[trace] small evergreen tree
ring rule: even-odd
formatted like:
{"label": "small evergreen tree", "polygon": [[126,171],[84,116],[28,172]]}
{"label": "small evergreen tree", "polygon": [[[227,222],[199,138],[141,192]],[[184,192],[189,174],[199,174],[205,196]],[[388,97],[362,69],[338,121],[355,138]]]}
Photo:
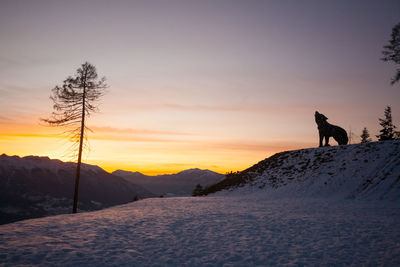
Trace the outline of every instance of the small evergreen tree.
{"label": "small evergreen tree", "polygon": [[391,106],[387,106],[384,113],[385,117],[385,119],[380,119],[379,117],[379,123],[382,127],[382,129],[380,131],[381,134],[380,134],[375,137],[377,137],[379,141],[392,140],[394,140],[397,135],[398,135],[396,131],[394,129],[397,127],[392,124]]}
{"label": "small evergreen tree", "polygon": [[201,185],[199,184],[197,184],[193,192],[192,196],[198,196],[202,195],[203,191],[203,189]]}
{"label": "small evergreen tree", "polygon": [[392,85],[400,81],[400,23],[399,23],[393,27],[391,36],[391,40],[389,40],[389,44],[385,46],[384,45],[384,50],[382,52],[383,56],[382,60],[388,62],[386,61],[390,61],[394,62],[397,69],[395,74],[391,81]]}
{"label": "small evergreen tree", "polygon": [[368,131],[366,127],[364,127],[364,130],[363,128],[362,133],[360,137],[361,137],[361,143],[365,143],[370,142],[373,140],[370,137],[369,131]]}

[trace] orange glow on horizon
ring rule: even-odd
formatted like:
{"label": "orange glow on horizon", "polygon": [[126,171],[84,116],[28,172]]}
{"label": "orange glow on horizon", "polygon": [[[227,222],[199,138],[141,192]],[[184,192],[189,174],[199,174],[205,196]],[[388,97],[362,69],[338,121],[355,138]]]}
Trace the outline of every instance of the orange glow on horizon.
{"label": "orange glow on horizon", "polygon": [[[271,155],[281,151],[306,147],[311,144],[302,143],[274,142],[259,142],[249,143],[244,141],[201,139],[195,136],[187,135],[182,136],[178,134],[158,132],[126,130],[96,127],[96,132],[89,134],[90,150],[86,152],[83,158],[83,163],[97,165],[110,173],[118,169],[129,171],[137,171],[147,175],[170,174],[193,168],[208,169],[220,173],[243,170]],[[1,154],[24,156],[33,155],[44,156],[65,161],[76,161],[69,149],[71,144],[65,136],[60,135],[61,129],[36,125],[11,124],[7,126],[3,124],[0,128],[0,140]],[[283,147],[281,143],[287,143]]]}
{"label": "orange glow on horizon", "polygon": [[[120,1],[116,4],[100,3],[90,0],[83,3],[76,1],[0,1],[0,29],[2,40],[0,55],[0,152],[18,156],[39,155],[74,162],[70,148],[72,144],[62,133],[67,129],[41,126],[40,118],[48,118],[54,109],[50,91],[70,76],[87,60],[95,66],[99,77],[106,77],[108,86],[106,94],[93,104],[100,108],[87,117],[86,125],[94,131],[88,133],[90,149],[83,157],[84,162],[98,165],[109,171],[123,169],[151,174],[176,172],[190,168],[210,169],[219,172],[242,170],[277,152],[318,146],[318,134],[313,113],[317,110],[328,117],[328,122],[341,127],[351,134],[352,142],[359,142],[362,129],[366,127],[374,141],[381,128],[379,122],[387,105],[392,107],[393,124],[399,125],[400,113],[399,103],[400,90],[389,83],[394,70],[392,65],[379,59],[393,27],[397,22],[399,1],[364,1],[362,7],[355,1],[314,2],[311,6],[299,1],[221,1],[168,1],[161,5],[152,1]],[[94,2],[96,12],[85,12]],[[104,38],[105,31],[110,38]]]}

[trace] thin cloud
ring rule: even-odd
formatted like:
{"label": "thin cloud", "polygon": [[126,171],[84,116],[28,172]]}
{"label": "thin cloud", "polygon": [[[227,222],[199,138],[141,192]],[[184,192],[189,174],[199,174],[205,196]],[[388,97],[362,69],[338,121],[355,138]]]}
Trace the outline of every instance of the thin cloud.
{"label": "thin cloud", "polygon": [[[178,145],[178,143],[182,150],[183,146],[192,151],[202,151],[206,150],[213,151],[237,151],[270,152],[277,152],[289,150],[313,147],[316,144],[309,142],[298,142],[286,140],[276,141],[264,141],[255,142],[248,140],[227,140],[223,141],[190,139],[173,138],[175,134],[171,132],[161,132],[161,137],[163,134],[166,138],[160,138],[158,131],[152,131],[144,130],[142,135],[136,135],[130,133],[137,133],[135,129],[122,129],[110,127],[100,127],[105,131],[92,134],[90,139],[95,140],[104,140],[124,142],[136,142],[163,143],[167,144],[174,143]],[[123,133],[120,136],[119,133]]]}
{"label": "thin cloud", "polygon": [[4,66],[8,68],[13,68],[17,69],[24,68],[30,68],[34,67],[37,68],[38,66],[47,65],[53,64],[59,62],[58,60],[51,58],[37,57],[22,55],[16,55],[10,56],[6,55],[2,54],[4,55],[0,55],[0,66]]}
{"label": "thin cloud", "polygon": [[32,87],[23,86],[12,84],[8,84],[0,83],[0,92],[3,93],[23,94],[24,94],[30,91],[36,91],[40,88]]}
{"label": "thin cloud", "polygon": [[[129,142],[137,142],[160,143],[187,143],[191,141],[178,140],[162,138],[158,138],[131,136],[121,136],[102,134],[90,134],[89,141],[97,140],[106,141]],[[46,138],[59,139],[63,139],[68,140],[68,134],[59,133],[55,134],[33,133],[0,133],[0,138],[5,139],[10,139],[10,140],[22,138]]]}
{"label": "thin cloud", "polygon": [[167,109],[180,111],[203,112],[215,112],[238,113],[262,113],[286,115],[295,113],[311,111],[312,115],[315,110],[315,106],[312,104],[289,104],[284,106],[280,105],[274,105],[268,104],[262,105],[258,104],[224,105],[200,105],[202,104],[187,105],[171,103],[164,103],[162,104],[135,104],[134,109],[138,111],[155,110],[163,110]]}
{"label": "thin cloud", "polygon": [[170,104],[164,104],[159,107],[163,107],[171,109],[190,111],[212,111],[233,112],[266,112],[272,110],[269,108],[262,107],[246,106],[219,106],[197,105],[192,105]]}
{"label": "thin cloud", "polygon": [[55,134],[42,134],[26,133],[28,134],[18,133],[14,134],[8,133],[4,133],[6,134],[0,134],[0,136],[6,138],[6,137],[11,138],[58,138],[59,140],[60,136],[61,135]]}
{"label": "thin cloud", "polygon": [[254,142],[242,141],[230,141],[228,142],[211,142],[207,144],[207,149],[213,149],[217,151],[221,150],[248,151],[263,151],[267,152],[276,151],[276,152],[303,148],[309,148],[316,144],[308,142],[279,141]]}
{"label": "thin cloud", "polygon": [[11,67],[17,67],[22,66],[24,62],[23,62],[19,60],[14,59],[16,58],[7,57],[3,55],[0,55],[0,65]]}
{"label": "thin cloud", "polygon": [[167,143],[180,143],[189,142],[187,141],[178,140],[174,139],[158,138],[154,138],[143,136],[145,137],[136,136],[132,136],[122,135],[124,136],[101,134],[92,134],[89,138],[89,140],[102,140],[109,141],[130,142],[146,142]]}
{"label": "thin cloud", "polygon": [[7,123],[12,121],[12,119],[8,117],[2,116],[0,114],[0,123]]}
{"label": "thin cloud", "polygon": [[93,130],[93,131],[101,133],[110,133],[125,134],[146,135],[192,135],[188,133],[178,132],[163,131],[157,130],[140,129],[128,128],[121,128],[106,126],[94,126],[89,128]]}

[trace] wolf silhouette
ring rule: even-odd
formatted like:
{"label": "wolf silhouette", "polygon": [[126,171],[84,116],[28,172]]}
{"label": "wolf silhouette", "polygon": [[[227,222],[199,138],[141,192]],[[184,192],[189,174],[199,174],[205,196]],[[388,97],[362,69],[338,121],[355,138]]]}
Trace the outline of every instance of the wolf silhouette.
{"label": "wolf silhouette", "polygon": [[348,139],[347,132],[342,128],[338,126],[328,123],[327,120],[328,118],[324,115],[316,111],[315,114],[315,120],[318,126],[319,136],[319,147],[322,147],[323,140],[325,137],[325,146],[329,146],[329,138],[332,137],[337,141],[339,145],[344,145],[348,144]]}

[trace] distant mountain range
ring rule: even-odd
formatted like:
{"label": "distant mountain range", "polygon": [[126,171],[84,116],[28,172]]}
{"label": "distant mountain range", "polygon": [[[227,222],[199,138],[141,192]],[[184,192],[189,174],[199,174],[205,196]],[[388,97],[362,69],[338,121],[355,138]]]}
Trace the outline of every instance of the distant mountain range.
{"label": "distant mountain range", "polygon": [[[76,163],[67,162],[63,162],[59,160],[52,160],[47,157],[28,156],[21,158],[17,156],[8,156],[4,154],[0,156],[0,223],[4,223],[24,219],[71,212],[75,181]],[[156,196],[140,186],[133,184],[120,177],[111,174],[96,166],[83,164],[81,170],[81,175],[79,191],[79,198],[78,209],[87,211],[100,209],[129,202],[133,200],[136,195],[139,198]]]}
{"label": "distant mountain range", "polygon": [[[96,166],[83,164],[82,168],[78,209],[86,211],[96,210],[132,201],[135,197],[142,198],[175,195],[191,195],[196,185],[200,184],[206,188],[202,193],[236,194],[259,193],[274,199],[285,197],[356,199],[375,199],[400,200],[400,141],[386,141],[362,144],[316,148],[282,152],[265,159],[243,171],[225,176],[208,170],[192,169],[169,175],[148,176],[140,173],[117,170],[111,174]],[[0,224],[25,219],[71,212],[76,164],[42,157],[30,156],[22,158],[3,154],[0,158]]]}
{"label": "distant mountain range", "polygon": [[[228,174],[226,179],[205,189],[210,196],[187,198],[152,198],[91,213],[67,214],[0,226],[0,262],[10,266],[34,265],[153,266],[280,266],[292,265],[345,266],[349,265],[364,266],[399,266],[400,260],[399,242],[400,238],[400,141],[385,141],[372,143],[304,149],[278,153],[241,172]],[[172,176],[162,176],[153,178],[164,183],[171,177],[205,173],[195,168]],[[117,171],[136,180],[154,179],[141,174]],[[97,167],[85,166],[91,170],[96,173]],[[33,162],[26,160],[23,165]]]}
{"label": "distant mountain range", "polygon": [[114,171],[112,174],[123,178],[130,182],[140,186],[157,195],[166,195],[170,194],[175,195],[191,195],[197,184],[199,184],[204,187],[217,183],[224,179],[226,176],[209,170],[201,170],[196,168],[183,171],[175,174],[171,174],[152,176],[148,176],[138,172],[132,172],[120,170]]}
{"label": "distant mountain range", "polygon": [[[0,224],[26,219],[66,213],[70,213],[72,209],[72,203],[75,181],[76,163],[62,161],[46,157],[30,156],[25,157],[9,156],[2,154],[0,158]],[[193,169],[170,175],[148,176],[138,173],[119,170],[111,174],[94,165],[82,164],[80,181],[78,210],[85,211],[97,210],[133,201],[135,197],[140,199],[168,194],[181,195],[190,195],[197,184],[205,186],[221,181],[225,176],[208,170]]]}

